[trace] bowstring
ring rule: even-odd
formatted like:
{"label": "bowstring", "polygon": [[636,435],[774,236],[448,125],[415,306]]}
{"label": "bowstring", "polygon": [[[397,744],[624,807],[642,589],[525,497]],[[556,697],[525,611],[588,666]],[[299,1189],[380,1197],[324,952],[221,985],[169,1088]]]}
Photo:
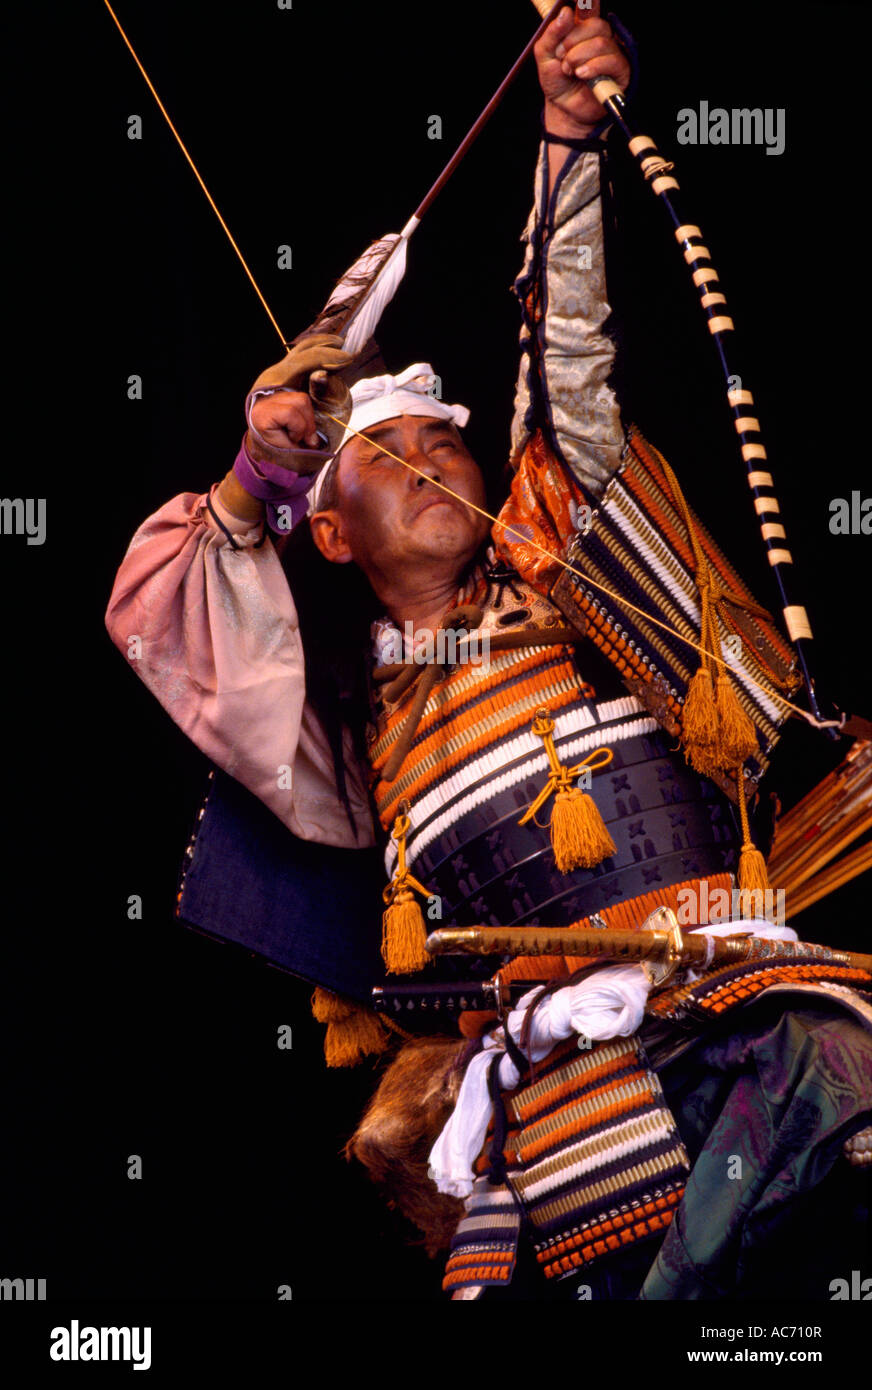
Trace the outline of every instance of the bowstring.
{"label": "bowstring", "polygon": [[147,85],[210,205],[229,240],[251,284],[279,337],[284,347],[286,341],[284,335],[227,224],[210,193],[193,159],[185,145],[129,39],[108,0],[104,0],[107,9]]}

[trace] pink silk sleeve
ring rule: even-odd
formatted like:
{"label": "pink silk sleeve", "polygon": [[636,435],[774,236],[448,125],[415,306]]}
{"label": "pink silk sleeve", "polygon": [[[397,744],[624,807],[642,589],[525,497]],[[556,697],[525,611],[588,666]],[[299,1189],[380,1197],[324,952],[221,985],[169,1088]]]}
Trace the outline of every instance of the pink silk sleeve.
{"label": "pink silk sleeve", "polygon": [[261,523],[244,523],[224,509],[212,489],[211,502],[239,548],[235,551],[208,513],[205,494],[183,493],[164,505],[137,530],[118,572],[105,618],[110,637],[172,718],[209,760],[254,792],[298,837],[344,847],[375,842],[365,790],[355,769],[349,774],[349,793],[360,836],[355,840],[336,790],[331,753],[319,721],[305,701],[304,659],[296,609],[282,565],[269,538],[257,549]]}

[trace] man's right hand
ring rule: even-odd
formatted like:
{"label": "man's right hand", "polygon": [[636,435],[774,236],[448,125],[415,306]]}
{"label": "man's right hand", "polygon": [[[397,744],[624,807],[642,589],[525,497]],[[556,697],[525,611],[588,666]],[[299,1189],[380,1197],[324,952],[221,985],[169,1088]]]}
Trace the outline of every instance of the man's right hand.
{"label": "man's right hand", "polygon": [[[306,336],[294,343],[282,360],[261,373],[251,389],[280,388],[274,395],[257,399],[250,410],[249,423],[261,438],[259,442],[250,428],[246,443],[253,458],[281,465],[299,472],[317,471],[323,460],[312,460],[312,471],[306,467],[306,458],[299,453],[289,456],[281,451],[315,448],[319,445],[313,402],[323,404],[324,411],[346,421],[351,411],[350,391],[337,372],[354,361],[354,355],[344,351],[340,335],[319,333]],[[320,424],[330,450],[336,449],[344,429],[325,414]]]}
{"label": "man's right hand", "polygon": [[[246,445],[249,456],[257,462],[274,464],[291,471],[305,474],[319,471],[325,459],[338,445],[345,430],[330,415],[346,421],[351,412],[351,394],[338,372],[354,360],[354,355],[343,350],[341,337],[334,334],[310,334],[292,345],[284,358],[261,373],[250,389],[272,388],[273,394],[257,398],[250,408]],[[233,515],[247,522],[261,519],[264,505],[244,489],[231,469],[218,487],[218,498]],[[326,413],[320,426],[327,437],[327,453],[318,434],[315,410],[319,404]]]}
{"label": "man's right hand", "polygon": [[[268,397],[259,398],[254,404],[250,413],[250,423],[270,447],[277,450],[286,450],[300,445],[315,448],[319,443],[312,400],[307,391],[287,390]],[[255,459],[258,454],[257,442],[250,433],[247,443],[250,452]]]}

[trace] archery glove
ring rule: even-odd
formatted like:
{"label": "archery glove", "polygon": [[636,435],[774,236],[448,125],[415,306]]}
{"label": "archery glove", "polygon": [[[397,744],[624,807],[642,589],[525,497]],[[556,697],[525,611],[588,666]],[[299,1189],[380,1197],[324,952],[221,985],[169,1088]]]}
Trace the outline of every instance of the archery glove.
{"label": "archery glove", "polygon": [[[342,338],[336,334],[319,333],[300,337],[288,351],[284,358],[262,372],[251,388],[249,395],[265,388],[281,388],[308,392],[313,403],[316,427],[327,440],[325,448],[283,450],[273,449],[248,426],[256,440],[259,452],[270,462],[303,474],[317,473],[338,447],[352,408],[352,400],[349,388],[339,373],[355,360],[355,356],[341,348]],[[344,423],[339,424],[328,415],[335,416]]]}

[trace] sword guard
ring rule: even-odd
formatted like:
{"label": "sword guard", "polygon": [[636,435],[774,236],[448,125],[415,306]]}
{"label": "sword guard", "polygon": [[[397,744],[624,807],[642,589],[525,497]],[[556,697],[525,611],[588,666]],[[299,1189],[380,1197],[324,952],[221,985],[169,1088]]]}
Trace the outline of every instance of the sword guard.
{"label": "sword guard", "polygon": [[651,912],[641,925],[640,930],[649,931],[655,934],[663,949],[663,958],[659,960],[644,960],[640,962],[642,970],[649,982],[652,990],[662,988],[672,979],[683,960],[684,952],[683,934],[673,910],[665,907],[660,907]]}

